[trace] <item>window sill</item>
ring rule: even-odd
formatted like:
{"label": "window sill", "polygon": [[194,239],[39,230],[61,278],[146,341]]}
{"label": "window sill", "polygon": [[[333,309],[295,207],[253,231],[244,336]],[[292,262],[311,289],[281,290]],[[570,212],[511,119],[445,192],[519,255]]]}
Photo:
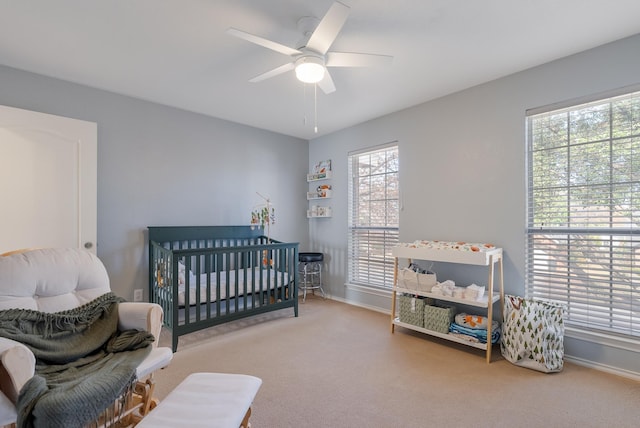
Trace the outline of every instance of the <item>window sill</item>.
{"label": "window sill", "polygon": [[565,326],[565,336],[576,339],[588,342],[595,343],[632,352],[640,352],[640,339],[635,339],[608,334],[600,332],[587,331],[573,327]]}

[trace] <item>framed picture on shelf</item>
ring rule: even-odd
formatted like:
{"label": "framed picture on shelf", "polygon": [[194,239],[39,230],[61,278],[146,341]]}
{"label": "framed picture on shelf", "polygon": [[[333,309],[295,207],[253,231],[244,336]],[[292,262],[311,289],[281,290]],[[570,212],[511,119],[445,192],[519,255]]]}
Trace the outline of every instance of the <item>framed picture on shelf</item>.
{"label": "framed picture on shelf", "polygon": [[331,171],[331,160],[324,160],[315,165],[314,173],[317,174],[322,174],[328,172],[326,171]]}

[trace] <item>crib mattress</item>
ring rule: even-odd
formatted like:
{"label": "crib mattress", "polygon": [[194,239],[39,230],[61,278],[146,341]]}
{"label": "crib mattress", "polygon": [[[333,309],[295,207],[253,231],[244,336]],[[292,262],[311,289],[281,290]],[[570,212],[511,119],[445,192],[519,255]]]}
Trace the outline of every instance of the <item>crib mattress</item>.
{"label": "crib mattress", "polygon": [[[197,275],[191,273],[189,276],[188,286],[189,292],[189,304],[192,305],[196,304],[196,297],[199,289],[200,303],[213,302],[219,299],[221,300],[236,297],[236,282],[238,285],[237,295],[241,296],[247,293],[256,293],[260,291],[268,291],[288,284],[289,281],[287,272],[280,272],[273,269],[267,269],[255,267],[253,269],[225,271],[220,272],[220,295],[216,296],[217,288],[217,273],[210,273],[210,283],[211,283],[209,299],[207,299],[207,273],[199,274],[199,282]],[[180,284],[178,290],[178,304],[181,308],[185,306],[185,291],[188,284]],[[227,294],[227,283],[229,289]]]}

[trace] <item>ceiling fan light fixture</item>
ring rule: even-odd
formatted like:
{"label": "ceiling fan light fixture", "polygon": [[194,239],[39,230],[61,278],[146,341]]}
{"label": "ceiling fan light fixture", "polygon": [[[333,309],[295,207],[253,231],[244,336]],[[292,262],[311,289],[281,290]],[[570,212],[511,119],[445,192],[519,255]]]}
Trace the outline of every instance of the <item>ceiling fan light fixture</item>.
{"label": "ceiling fan light fixture", "polygon": [[305,83],[309,83],[311,84],[320,82],[324,77],[325,70],[323,58],[312,56],[302,56],[295,62],[295,71],[297,79]]}

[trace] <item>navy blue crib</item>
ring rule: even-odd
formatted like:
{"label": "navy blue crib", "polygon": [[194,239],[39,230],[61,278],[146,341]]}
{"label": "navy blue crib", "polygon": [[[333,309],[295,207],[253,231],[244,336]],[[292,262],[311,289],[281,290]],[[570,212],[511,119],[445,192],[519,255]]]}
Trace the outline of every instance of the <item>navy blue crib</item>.
{"label": "navy blue crib", "polygon": [[267,312],[293,307],[295,318],[298,314],[297,277],[298,243],[286,243],[266,239],[261,228],[246,226],[167,226],[163,227],[148,227],[149,253],[149,300],[162,306],[164,313],[164,324],[172,333],[172,350],[177,350],[179,336],[231,321]]}

